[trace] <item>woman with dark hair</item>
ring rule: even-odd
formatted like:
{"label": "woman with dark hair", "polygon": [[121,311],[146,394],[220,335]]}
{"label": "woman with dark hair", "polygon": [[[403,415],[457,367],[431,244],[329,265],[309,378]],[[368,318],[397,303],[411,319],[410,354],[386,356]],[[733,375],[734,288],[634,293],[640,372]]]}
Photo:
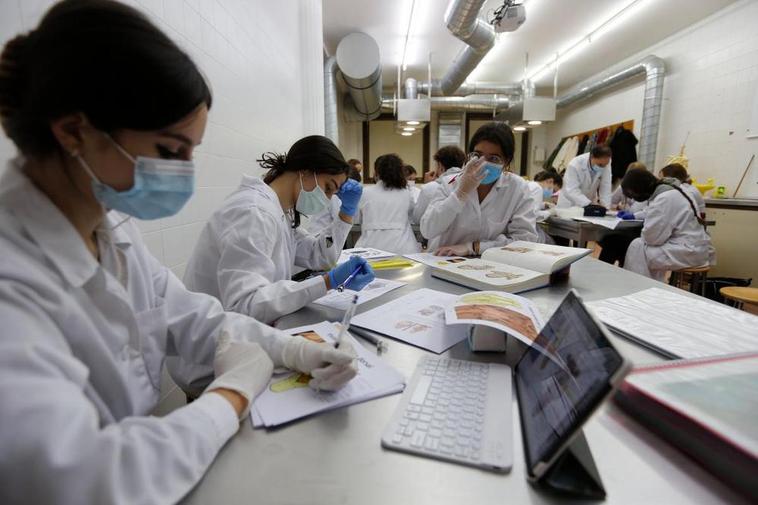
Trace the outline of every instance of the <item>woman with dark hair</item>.
{"label": "woman with dark hair", "polygon": [[[329,233],[334,223],[340,219],[339,215],[342,204],[340,197],[336,194],[331,196],[329,209],[314,216],[309,216],[306,223],[301,226],[304,230],[311,234],[317,235],[324,232]],[[360,161],[356,159],[349,159],[348,162],[350,166],[349,178],[360,183],[362,182],[362,165]]]}
{"label": "woman with dark hair", "polygon": [[657,280],[664,281],[666,271],[677,270],[689,267],[700,267],[715,263],[715,252],[695,205],[681,188],[679,180],[666,178],[660,181],[651,173],[645,169],[631,169],[625,174],[621,186],[625,196],[638,202],[649,201],[641,237],[633,240],[628,248],[623,268]]}
{"label": "woman with dark hair", "polygon": [[[106,0],[63,0],[48,10],[37,28],[6,43],[0,56],[0,123],[20,155],[9,163],[0,183],[0,319],[3,325],[0,353],[0,498],[1,504],[176,503],[196,485],[249,410],[251,401],[266,386],[275,365],[312,373],[315,387],[336,388],[350,377],[351,354],[288,335],[239,314],[227,313],[213,297],[188,291],[174,275],[150,255],[131,216],[149,220],[176,214],[191,195],[194,187],[193,149],[201,142],[211,101],[211,92],[194,63],[169,38],[132,7]],[[169,355],[206,370],[205,392],[192,403],[160,418],[150,415],[160,399],[161,368]]]}
{"label": "woman with dark hair", "polygon": [[678,163],[674,163],[664,166],[659,172],[659,178],[674,178],[680,181],[682,190],[692,199],[696,206],[699,214],[701,218],[705,219],[706,205],[703,197],[699,190],[691,184],[691,179],[685,167]]}
{"label": "woman with dark hair", "polygon": [[461,173],[445,179],[435,189],[429,204],[420,220],[421,234],[429,240],[429,249],[440,255],[478,255],[491,247],[501,246],[516,240],[537,241],[535,206],[528,189],[526,181],[506,170],[513,158],[515,146],[514,136],[509,126],[504,123],[491,122],[481,126],[469,141],[469,160]]}
{"label": "woman with dark hair", "polygon": [[361,235],[355,247],[372,247],[397,254],[407,254],[421,251],[410,224],[410,219],[413,209],[413,200],[406,178],[408,173],[402,159],[396,154],[388,154],[377,157],[374,165],[377,181],[375,185],[367,187],[360,204],[359,219],[361,223]]}
{"label": "woman with dark hair", "polygon": [[[226,309],[248,315],[264,322],[270,323],[307,305],[343,283],[357,267],[360,271],[346,287],[359,291],[375,277],[365,260],[355,257],[324,274],[299,282],[291,280],[295,266],[315,270],[328,270],[336,263],[351,227],[362,192],[361,184],[348,177],[350,168],[337,147],[327,137],[315,135],[299,139],[285,155],[266,153],[259,162],[267,172],[263,178],[244,176],[240,186],[211,217],[201,234],[187,267],[184,280],[188,289],[209,294],[218,298]],[[315,216],[329,210],[332,195],[337,195],[341,202],[339,218],[333,221],[331,228],[312,235],[300,229],[300,215]]]}

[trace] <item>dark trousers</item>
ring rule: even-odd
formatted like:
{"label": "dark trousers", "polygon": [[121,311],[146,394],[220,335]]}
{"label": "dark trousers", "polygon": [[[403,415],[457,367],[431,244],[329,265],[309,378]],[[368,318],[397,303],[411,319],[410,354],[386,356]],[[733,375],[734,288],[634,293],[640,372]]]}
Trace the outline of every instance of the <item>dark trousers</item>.
{"label": "dark trousers", "polygon": [[630,244],[636,237],[637,233],[632,234],[623,232],[611,232],[603,237],[599,244],[602,249],[598,258],[602,261],[612,264],[618,262],[620,267],[624,266],[625,255]]}

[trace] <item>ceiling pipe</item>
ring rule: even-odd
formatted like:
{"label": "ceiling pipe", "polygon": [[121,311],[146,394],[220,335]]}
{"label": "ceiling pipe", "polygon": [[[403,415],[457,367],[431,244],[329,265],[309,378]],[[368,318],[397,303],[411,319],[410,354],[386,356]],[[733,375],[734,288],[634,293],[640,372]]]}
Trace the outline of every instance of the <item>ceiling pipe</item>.
{"label": "ceiling pipe", "polygon": [[452,95],[464,82],[494,45],[495,41],[495,33],[493,27],[477,17],[486,0],[451,0],[445,15],[445,24],[450,32],[466,44],[459,52],[449,69],[440,81],[440,95]]}
{"label": "ceiling pipe", "polygon": [[362,121],[368,121],[378,117],[381,112],[382,72],[379,48],[375,40],[370,36],[364,33],[355,32],[344,37],[338,45],[336,53],[337,64],[341,72],[354,106]]}
{"label": "ceiling pipe", "polygon": [[[500,94],[515,97],[520,96],[522,92],[522,83],[476,82],[471,83],[464,83],[448,96],[466,96],[478,94]],[[443,96],[440,79],[432,79],[431,90],[431,96]],[[424,94],[430,96],[429,89],[430,87],[428,82],[417,82],[416,88],[418,93]],[[406,89],[407,91],[408,80],[406,80]]]}
{"label": "ceiling pipe", "polygon": [[338,69],[336,57],[332,56],[327,58],[324,64],[324,93],[325,115],[325,135],[337,145],[339,145],[339,131],[338,110],[337,106],[338,94],[336,76]]}
{"label": "ceiling pipe", "polygon": [[665,61],[656,56],[650,55],[620,70],[598,74],[584,81],[562,96],[558,97],[557,108],[563,108],[591,97],[600,92],[642,73],[646,74],[642,117],[640,130],[639,153],[639,160],[652,170],[654,166],[655,161],[663,97],[662,93],[665,76]]}
{"label": "ceiling pipe", "polygon": [[[511,101],[507,96],[491,95],[473,95],[465,97],[430,97],[432,110],[445,111],[495,112],[507,109],[511,105]],[[388,112],[393,111],[394,97],[390,95],[384,95],[382,102],[382,107],[383,111]]]}

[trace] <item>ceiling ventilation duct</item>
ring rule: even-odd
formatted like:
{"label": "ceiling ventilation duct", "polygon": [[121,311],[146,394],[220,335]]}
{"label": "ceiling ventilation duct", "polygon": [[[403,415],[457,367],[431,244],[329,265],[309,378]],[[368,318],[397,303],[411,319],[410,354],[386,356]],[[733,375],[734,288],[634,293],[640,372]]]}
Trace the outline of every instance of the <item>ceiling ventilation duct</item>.
{"label": "ceiling ventilation duct", "polygon": [[[508,97],[496,95],[472,95],[465,97],[431,97],[429,100],[431,106],[431,110],[446,111],[461,111],[497,113],[501,111],[507,110],[511,103]],[[385,96],[382,102],[382,108],[384,112],[393,112],[395,103],[394,97],[390,96]]]}
{"label": "ceiling ventilation duct", "polygon": [[380,116],[382,103],[381,96],[382,87],[380,54],[378,45],[372,37],[363,33],[351,33],[343,38],[338,45],[336,52],[336,62],[346,83],[353,106],[363,121],[368,121]]}

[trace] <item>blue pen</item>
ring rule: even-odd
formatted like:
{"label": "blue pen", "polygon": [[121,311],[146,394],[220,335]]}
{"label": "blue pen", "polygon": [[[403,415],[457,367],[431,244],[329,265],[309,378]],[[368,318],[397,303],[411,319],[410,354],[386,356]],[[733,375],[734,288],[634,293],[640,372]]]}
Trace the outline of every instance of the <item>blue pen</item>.
{"label": "blue pen", "polygon": [[359,273],[363,266],[364,265],[359,265],[359,266],[355,268],[353,272],[339,285],[336,288],[338,292],[343,292],[347,284]]}

